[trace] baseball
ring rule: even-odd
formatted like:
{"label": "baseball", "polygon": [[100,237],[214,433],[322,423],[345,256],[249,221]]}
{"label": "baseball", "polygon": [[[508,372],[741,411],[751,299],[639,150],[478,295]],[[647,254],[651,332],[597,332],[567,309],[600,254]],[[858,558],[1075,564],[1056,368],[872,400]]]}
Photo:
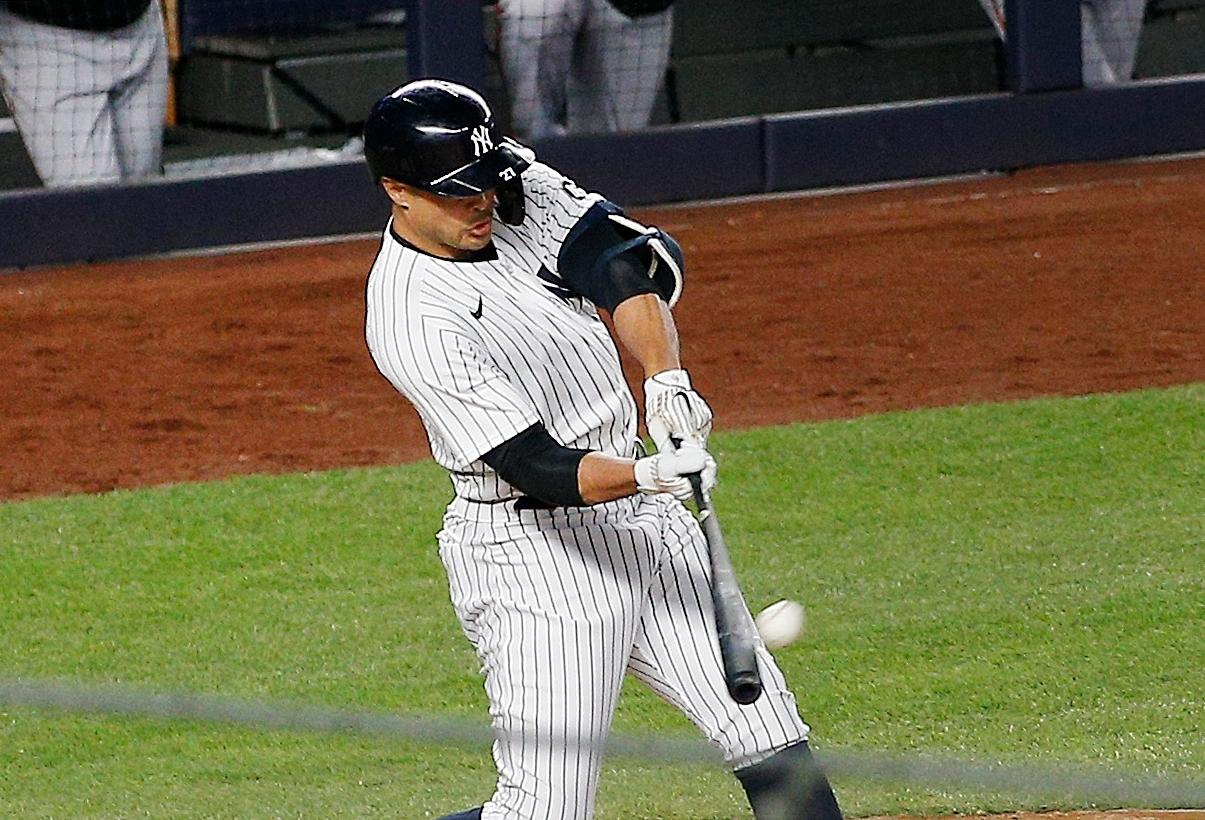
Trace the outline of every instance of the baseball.
{"label": "baseball", "polygon": [[781,600],[767,607],[758,614],[755,620],[757,630],[768,648],[773,649],[785,647],[797,641],[803,634],[806,620],[803,606],[794,600]]}

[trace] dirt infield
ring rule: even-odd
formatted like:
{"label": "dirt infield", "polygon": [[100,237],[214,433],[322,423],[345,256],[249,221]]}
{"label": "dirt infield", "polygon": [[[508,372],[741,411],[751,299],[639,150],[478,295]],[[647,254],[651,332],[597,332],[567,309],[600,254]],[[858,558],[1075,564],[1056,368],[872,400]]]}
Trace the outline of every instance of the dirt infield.
{"label": "dirt infield", "polygon": [[[640,212],[677,234],[688,254],[688,288],[677,313],[687,364],[724,428],[855,415],[904,408],[1114,390],[1205,380],[1205,217],[1205,160],[1052,169],[931,186],[832,196],[751,201]],[[390,463],[422,458],[428,449],[415,415],[374,371],[362,340],[363,283],[377,243],[351,241],[247,253],[117,263],[0,275],[0,366],[5,380],[0,417],[0,499],[87,492],[251,473]]]}
{"label": "dirt infield", "polygon": [[[1129,389],[1205,380],[1205,216],[1205,160],[1053,169],[907,189],[642,211],[681,239],[691,271],[678,315],[687,365],[725,428],[856,415],[914,407]],[[0,499],[87,492],[244,474],[392,463],[425,457],[428,449],[416,416],[373,370],[362,340],[363,283],[377,243],[352,241],[258,252],[109,264],[0,275],[0,368],[4,375],[0,417]],[[1042,820],[1205,820],[1205,811],[1049,812]]]}

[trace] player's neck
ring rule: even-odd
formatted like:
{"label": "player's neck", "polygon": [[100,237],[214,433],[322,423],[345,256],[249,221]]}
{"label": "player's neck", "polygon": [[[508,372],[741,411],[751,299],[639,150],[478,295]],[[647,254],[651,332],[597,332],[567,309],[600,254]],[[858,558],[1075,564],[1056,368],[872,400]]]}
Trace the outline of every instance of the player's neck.
{"label": "player's neck", "polygon": [[459,260],[465,257],[468,252],[457,248],[446,246],[427,236],[410,224],[406,217],[406,213],[395,206],[393,214],[392,227],[394,235],[407,245],[428,255],[446,259]]}

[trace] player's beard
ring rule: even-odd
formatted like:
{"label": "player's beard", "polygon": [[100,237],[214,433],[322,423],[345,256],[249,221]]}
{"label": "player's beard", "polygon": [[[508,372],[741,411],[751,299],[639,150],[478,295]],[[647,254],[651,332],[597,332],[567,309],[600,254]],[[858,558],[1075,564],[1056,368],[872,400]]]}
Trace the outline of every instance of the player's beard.
{"label": "player's beard", "polygon": [[470,224],[462,233],[460,246],[463,250],[478,251],[487,247],[492,239],[492,215],[486,214],[481,222]]}

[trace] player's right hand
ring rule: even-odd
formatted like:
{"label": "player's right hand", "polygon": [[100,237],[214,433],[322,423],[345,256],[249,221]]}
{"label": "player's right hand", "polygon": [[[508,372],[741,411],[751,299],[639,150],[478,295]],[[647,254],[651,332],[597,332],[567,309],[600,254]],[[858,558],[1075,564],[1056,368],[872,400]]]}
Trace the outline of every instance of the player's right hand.
{"label": "player's right hand", "polygon": [[659,450],[668,450],[673,441],[690,441],[705,448],[712,428],[713,411],[699,393],[693,389],[689,376],[684,369],[665,370],[646,379],[643,385],[645,397],[645,419],[647,428]]}
{"label": "player's right hand", "polygon": [[635,474],[637,487],[640,492],[651,494],[670,493],[684,502],[693,498],[692,488],[687,476],[699,473],[704,493],[709,492],[716,484],[717,465],[714,459],[704,448],[686,441],[677,449],[670,448],[635,461]]}

